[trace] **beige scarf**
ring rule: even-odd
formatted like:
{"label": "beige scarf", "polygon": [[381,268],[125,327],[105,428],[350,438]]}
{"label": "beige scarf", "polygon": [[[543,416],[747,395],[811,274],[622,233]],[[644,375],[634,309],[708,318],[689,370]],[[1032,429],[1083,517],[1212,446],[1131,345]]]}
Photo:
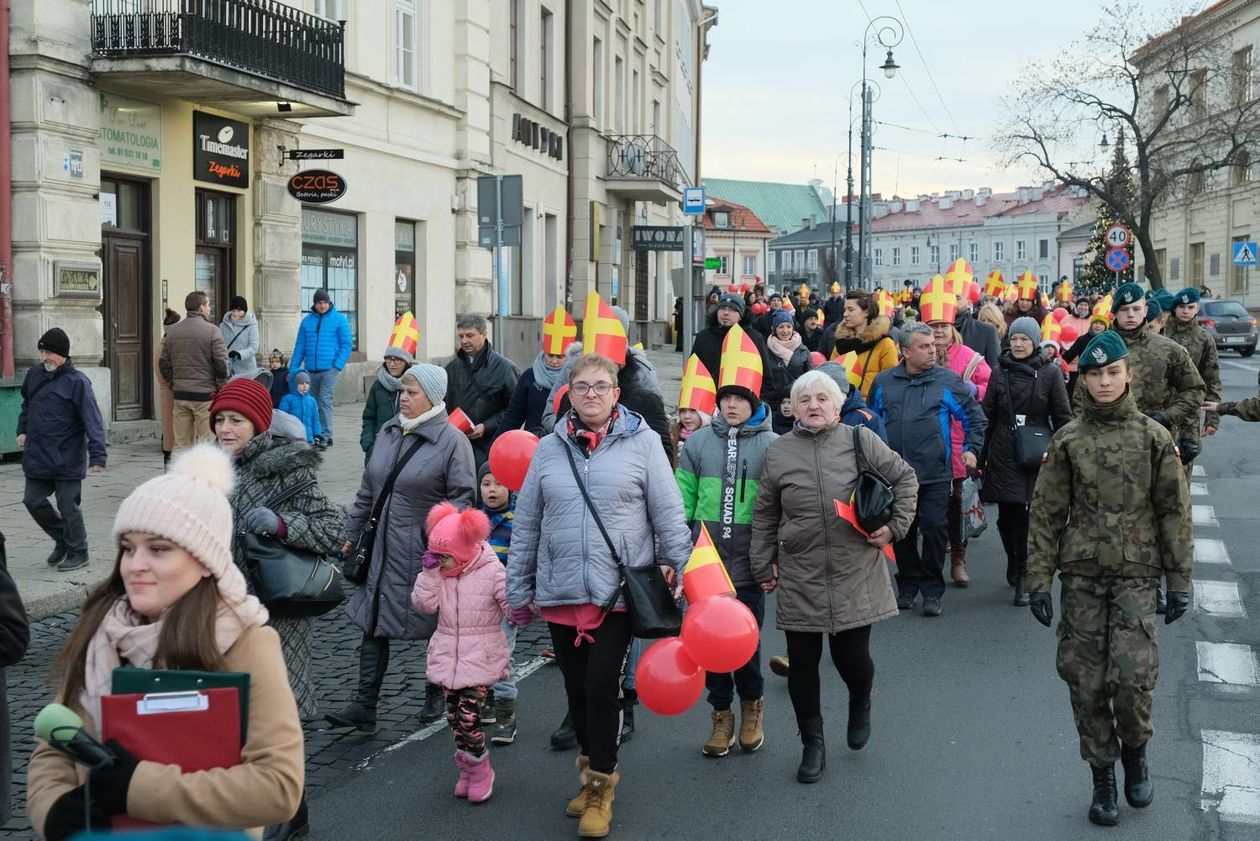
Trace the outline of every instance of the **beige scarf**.
{"label": "beige scarf", "polygon": [[793,333],[793,335],[789,340],[785,341],[780,340],[776,335],[772,335],[766,340],[768,349],[785,363],[790,363],[791,359],[795,352],[802,345],[802,339],[799,333]]}
{"label": "beige scarf", "polygon": [[[131,609],[128,600],[124,597],[117,600],[100,624],[87,649],[85,659],[85,687],[80,699],[81,708],[92,717],[99,729],[101,725],[100,697],[111,693],[113,671],[124,664],[136,668],[152,669],[164,620],[148,623]],[[250,596],[234,608],[221,600],[215,623],[216,648],[222,654],[226,653],[248,628],[264,625],[268,619],[268,612],[255,597]]]}

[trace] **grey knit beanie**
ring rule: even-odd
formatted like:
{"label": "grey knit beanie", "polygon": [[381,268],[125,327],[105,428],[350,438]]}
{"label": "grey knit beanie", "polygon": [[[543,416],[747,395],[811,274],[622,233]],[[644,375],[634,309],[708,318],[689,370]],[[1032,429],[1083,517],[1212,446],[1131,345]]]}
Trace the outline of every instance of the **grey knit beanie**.
{"label": "grey knit beanie", "polygon": [[1041,329],[1036,320],[1030,317],[1024,316],[1014,320],[1008,330],[1008,336],[1018,333],[1027,336],[1035,346],[1040,344],[1042,337]]}
{"label": "grey knit beanie", "polygon": [[435,406],[444,401],[448,381],[445,369],[428,363],[419,363],[412,366],[403,374],[403,378],[411,377],[419,384],[431,403]]}

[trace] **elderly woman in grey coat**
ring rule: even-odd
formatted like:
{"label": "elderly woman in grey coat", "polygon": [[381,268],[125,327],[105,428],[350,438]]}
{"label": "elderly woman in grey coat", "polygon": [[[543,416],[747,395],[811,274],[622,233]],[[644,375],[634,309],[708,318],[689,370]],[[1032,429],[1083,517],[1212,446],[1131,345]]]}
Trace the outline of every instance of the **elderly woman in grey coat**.
{"label": "elderly woman in grey coat", "polygon": [[[366,580],[346,605],[347,614],[363,632],[357,697],[347,708],[326,716],[333,725],[375,731],[378,699],[389,660],[390,641],[428,639],[436,626],[435,617],[416,614],[410,599],[426,548],[425,521],[431,507],[446,499],[463,508],[475,503],[476,468],[469,439],[449,423],[444,398],[447,387],[446,370],[423,362],[412,366],[401,376],[400,413],[378,432],[355,500],[348,515],[343,552],[347,554],[362,535],[387,479],[402,459],[406,459],[383,506],[376,532]],[[429,683],[420,723],[432,723],[446,714],[442,687]]]}
{"label": "elderly woman in grey coat", "polygon": [[[604,609],[622,584],[619,568],[595,520],[602,521],[614,549],[628,568],[660,563],[668,581],[685,565],[692,547],[681,498],[658,436],[638,414],[618,404],[618,367],[602,356],[587,354],[569,369],[571,412],[559,418],[552,433],[541,439],[518,499],[508,562],[508,596],[517,624],[527,622],[534,607],[548,623],[556,657],[564,677],[568,706],[581,748],[578,766],[582,791],[569,803],[568,815],[581,817],[579,836],[600,837],[607,833],[616,783],[622,671],[631,641],[631,624],[621,599],[606,613]],[[579,483],[591,497],[588,506]]]}

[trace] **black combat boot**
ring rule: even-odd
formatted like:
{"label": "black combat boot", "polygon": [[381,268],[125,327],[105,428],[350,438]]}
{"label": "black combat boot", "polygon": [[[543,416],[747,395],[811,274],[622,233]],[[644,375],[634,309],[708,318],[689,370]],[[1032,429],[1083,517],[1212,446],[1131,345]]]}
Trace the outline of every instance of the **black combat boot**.
{"label": "black combat boot", "polygon": [[377,706],[380,690],[388,667],[389,643],[388,639],[364,638],[360,651],[360,674],[357,698],[343,710],[327,714],[326,718],[333,726],[356,728],[372,734],[377,728]]}
{"label": "black combat boot", "polygon": [[864,699],[850,699],[847,730],[847,743],[849,748],[853,750],[861,750],[869,739],[871,728],[870,721],[871,699],[869,693]]}
{"label": "black combat boot", "polygon": [[826,767],[823,718],[818,717],[798,722],[803,748],[802,757],[797,773],[798,783],[814,783],[820,780]]}
{"label": "black combat boot", "polygon": [[1091,766],[1093,781],[1093,796],[1088,815],[1090,822],[1103,826],[1115,826],[1118,822],[1117,791],[1114,764],[1102,768]]}
{"label": "black combat boot", "polygon": [[563,721],[550,737],[551,750],[560,751],[570,750],[577,747],[577,736],[571,715],[567,711]]}
{"label": "black combat boot", "polygon": [[1144,808],[1153,801],[1153,785],[1150,779],[1146,758],[1146,744],[1133,748],[1121,745],[1121,763],[1124,770],[1124,794],[1129,805],[1134,808]]}
{"label": "black combat boot", "polygon": [[446,704],[444,692],[442,686],[427,682],[425,689],[425,697],[423,706],[419,716],[420,725],[429,725],[445,718],[446,714]]}

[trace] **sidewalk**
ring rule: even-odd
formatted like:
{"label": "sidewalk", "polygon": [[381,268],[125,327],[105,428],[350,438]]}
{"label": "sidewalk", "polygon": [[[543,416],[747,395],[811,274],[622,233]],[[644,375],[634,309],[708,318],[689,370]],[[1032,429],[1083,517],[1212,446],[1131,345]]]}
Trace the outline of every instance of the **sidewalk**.
{"label": "sidewalk", "polygon": [[[109,447],[107,470],[101,475],[87,477],[83,483],[82,501],[92,562],[86,568],[63,574],[45,564],[53,542],[35,525],[22,503],[24,480],[19,462],[0,464],[0,531],[6,536],[10,571],[14,576],[31,619],[41,619],[78,608],[89,589],[107,577],[113,566],[111,528],[119,504],[137,485],[163,471],[160,444],[155,438]],[[363,455],[357,443],[361,422],[362,402],[336,406],[334,411],[337,445],[325,451],[319,483],[334,502],[349,507],[362,479]],[[646,352],[656,368],[667,411],[672,414],[678,402],[683,356],[668,350]]]}

